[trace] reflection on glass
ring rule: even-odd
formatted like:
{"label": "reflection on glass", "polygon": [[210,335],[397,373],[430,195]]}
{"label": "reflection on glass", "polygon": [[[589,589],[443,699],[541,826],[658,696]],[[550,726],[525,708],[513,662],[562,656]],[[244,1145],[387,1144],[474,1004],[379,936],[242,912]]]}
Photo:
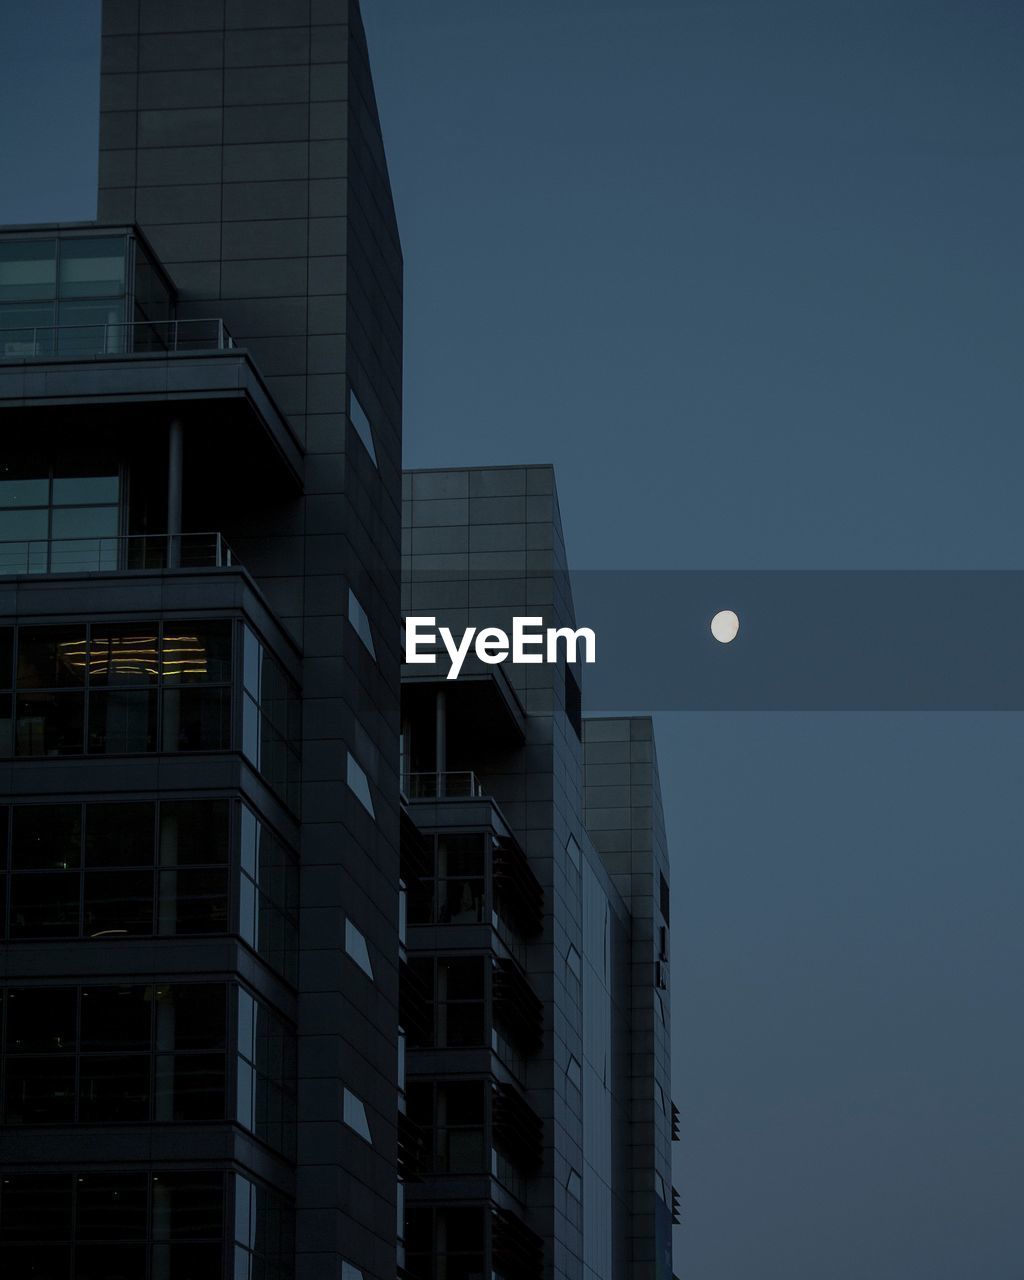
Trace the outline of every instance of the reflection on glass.
{"label": "reflection on glass", "polygon": [[198,622],[194,620],[186,622],[164,622],[161,656],[163,681],[186,684],[228,682],[231,676],[231,623],[226,620],[211,622]]}
{"label": "reflection on glass", "polygon": [[44,299],[53,297],[56,291],[56,239],[27,239],[0,241],[0,300]]}
{"label": "reflection on glass", "polygon": [[125,258],[126,240],[124,236],[88,237],[66,238],[61,241],[60,252],[59,292],[62,298],[91,298],[125,291]]}

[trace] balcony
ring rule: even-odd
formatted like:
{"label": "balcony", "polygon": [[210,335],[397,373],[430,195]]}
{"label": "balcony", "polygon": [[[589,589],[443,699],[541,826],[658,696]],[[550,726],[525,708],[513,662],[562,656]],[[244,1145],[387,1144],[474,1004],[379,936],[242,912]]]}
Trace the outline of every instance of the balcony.
{"label": "balcony", "polygon": [[77,359],[93,356],[104,357],[134,354],[144,355],[186,352],[234,350],[235,342],[221,318],[195,319],[151,320],[137,321],[107,320],[92,324],[66,324],[0,329],[0,359],[7,361],[48,359],[59,356]]}
{"label": "balcony", "polygon": [[194,570],[212,568],[231,568],[236,562],[233,553],[220,533],[185,533],[40,540],[0,541],[0,577],[29,575],[114,573],[168,569]]}
{"label": "balcony", "polygon": [[454,772],[416,772],[407,775],[404,788],[406,796],[409,800],[474,799],[484,796],[483,788],[473,771],[456,771]]}
{"label": "balcony", "polygon": [[302,447],[248,352],[219,318],[179,318],[175,287],[136,227],[83,224],[0,229],[0,406],[8,442],[54,431],[55,424],[81,441],[103,433],[122,449],[149,447],[155,428],[180,421],[196,448],[191,451],[199,471],[221,483],[243,464],[253,496],[280,495],[282,478],[294,493],[301,489],[303,477]]}

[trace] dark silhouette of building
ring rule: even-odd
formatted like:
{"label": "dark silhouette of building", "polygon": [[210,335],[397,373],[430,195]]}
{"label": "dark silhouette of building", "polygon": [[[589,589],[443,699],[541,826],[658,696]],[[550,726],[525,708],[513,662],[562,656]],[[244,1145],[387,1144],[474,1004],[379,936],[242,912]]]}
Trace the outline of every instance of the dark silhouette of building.
{"label": "dark silhouette of building", "polygon": [[[487,664],[471,657],[456,682],[446,680],[448,664],[404,666],[402,695],[403,875],[407,898],[401,1022],[407,1041],[404,1104],[406,1147],[419,1140],[417,1178],[406,1185],[406,1268],[418,1280],[451,1276],[670,1277],[672,1214],[668,976],[669,868],[651,722],[648,718],[583,719],[580,666]],[[534,466],[414,472],[405,476],[404,608],[407,614],[432,616],[459,636],[468,626],[512,629],[512,616],[534,616],[550,627],[576,627],[552,469]]]}
{"label": "dark silhouette of building", "polygon": [[[409,475],[411,558],[402,561],[401,391],[402,258],[357,0],[103,0],[99,216],[95,223],[0,228],[0,996],[0,1274],[7,1280],[232,1280],[660,1276],[668,1227],[667,865],[649,721],[584,721],[573,670],[471,668],[449,689],[400,670],[401,593],[449,539],[499,558],[522,537],[524,603],[571,617],[552,476],[547,468]],[[503,560],[497,594],[466,596],[473,617],[508,613],[511,562]],[[429,583],[439,614],[456,598]]]}

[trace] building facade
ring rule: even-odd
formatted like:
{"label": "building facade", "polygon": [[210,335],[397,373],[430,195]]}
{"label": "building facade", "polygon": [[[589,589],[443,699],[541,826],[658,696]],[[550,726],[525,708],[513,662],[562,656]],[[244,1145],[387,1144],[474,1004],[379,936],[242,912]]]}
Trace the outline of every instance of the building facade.
{"label": "building facade", "polygon": [[361,19],[355,0],[104,0],[98,224],[5,229],[0,238],[0,411],[2,418],[0,637],[5,938],[0,1272],[9,1277],[391,1276],[395,1266],[399,801],[397,797],[402,264]]}
{"label": "building facade", "polygon": [[[402,692],[402,788],[409,820],[403,829],[403,881],[408,899],[401,1009],[406,1040],[404,1110],[422,1136],[418,1176],[405,1185],[406,1269],[417,1280],[516,1275],[588,1280],[671,1276],[671,1136],[668,975],[669,869],[651,723],[647,718],[586,720],[582,715],[582,668],[577,665],[487,665],[470,658],[456,682],[446,680],[447,666],[405,665]],[[404,477],[403,609],[461,633],[467,626],[511,628],[513,616],[536,616],[547,627],[576,627],[553,471],[546,466],[412,472]],[[456,1264],[449,1257],[454,1239],[466,1242]]]}
{"label": "building facade", "polygon": [[585,721],[574,667],[468,668],[449,686],[400,665],[402,608],[463,624],[497,623],[526,608],[561,624],[574,615],[551,468],[401,473],[402,257],[357,0],[103,0],[99,212],[96,223],[0,228],[0,1199],[0,1272],[6,1280],[420,1280],[659,1277],[669,1274],[668,867],[649,720]]}

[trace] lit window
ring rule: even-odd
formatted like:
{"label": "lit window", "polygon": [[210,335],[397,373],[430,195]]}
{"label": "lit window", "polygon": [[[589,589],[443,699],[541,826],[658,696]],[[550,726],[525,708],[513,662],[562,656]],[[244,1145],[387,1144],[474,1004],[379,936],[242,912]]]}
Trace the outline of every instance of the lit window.
{"label": "lit window", "polygon": [[372,1140],[364,1103],[348,1089],[343,1089],[343,1119],[344,1123],[372,1146]]}
{"label": "lit window", "polygon": [[367,451],[375,467],[378,466],[371,424],[367,415],[354,391],[349,390],[349,418],[356,432]]}
{"label": "lit window", "polygon": [[363,1273],[351,1263],[343,1261],[342,1265],[341,1280],[363,1280]]}
{"label": "lit window", "polygon": [[566,1189],[568,1194],[578,1201],[582,1201],[582,1184],[580,1174],[574,1169],[570,1169],[566,1182]]}
{"label": "lit window", "polygon": [[365,937],[350,920],[346,918],[345,927],[345,949],[349,956],[368,976],[372,980],[374,976]]}
{"label": "lit window", "polygon": [[347,761],[347,784],[367,811],[371,817],[376,817],[367,776],[365,772],[355,759],[352,754],[348,752]]}
{"label": "lit window", "polygon": [[348,617],[350,624],[372,657],[376,659],[372,633],[369,619],[367,614],[353,591],[349,588],[348,599]]}

